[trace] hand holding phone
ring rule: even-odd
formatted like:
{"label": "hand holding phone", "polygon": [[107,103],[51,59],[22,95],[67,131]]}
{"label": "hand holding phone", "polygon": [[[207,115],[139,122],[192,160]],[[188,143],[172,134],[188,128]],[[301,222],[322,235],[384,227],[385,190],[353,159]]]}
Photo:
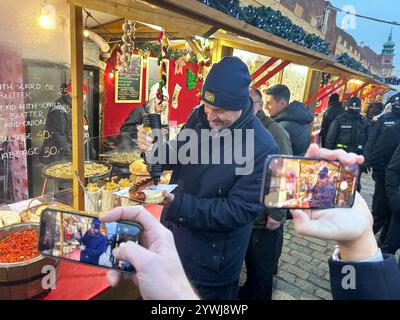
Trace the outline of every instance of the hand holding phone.
{"label": "hand holding phone", "polygon": [[[350,208],[334,208],[326,210],[291,210],[296,231],[302,235],[330,241],[336,241],[340,249],[340,256],[342,260],[353,261],[367,259],[375,255],[378,248],[374,235],[372,226],[373,222],[372,215],[364,199],[356,192],[354,205]],[[307,153],[306,157],[329,159],[331,161],[337,160],[344,165],[351,165],[353,164],[362,165],[364,161],[364,157],[346,153],[342,150],[333,150],[319,149],[317,145],[312,145]]]}
{"label": "hand holding phone", "polygon": [[119,247],[124,243],[130,241],[139,243],[142,231],[142,227],[138,224],[133,222],[117,221],[112,221],[105,223],[101,223],[98,218],[80,213],[62,210],[47,208],[41,215],[38,247],[42,255],[46,256],[85,264],[114,269],[125,272],[135,272],[133,265],[127,261],[121,260],[112,255],[112,250]]}
{"label": "hand holding phone", "polygon": [[264,171],[262,195],[261,194],[262,201],[267,208],[306,209],[348,208],[353,206],[359,173],[359,167],[357,163],[346,163],[338,161],[335,158],[330,161],[324,159],[308,157],[306,158],[300,157],[280,156],[279,155],[269,157],[266,162]]}
{"label": "hand holding phone", "polygon": [[[173,236],[170,230],[166,228],[142,206],[133,206],[115,208],[100,218],[102,222],[109,222],[122,220],[139,222],[144,228],[143,237],[143,246],[133,242],[128,242],[113,251],[113,255],[118,259],[128,261],[135,267],[136,273],[132,278],[133,282],[139,287],[143,299],[172,300],[190,299],[191,300],[198,299],[187,279],[176,249]],[[117,286],[122,278],[121,273],[115,270],[110,270],[108,274],[108,279],[111,286]]]}

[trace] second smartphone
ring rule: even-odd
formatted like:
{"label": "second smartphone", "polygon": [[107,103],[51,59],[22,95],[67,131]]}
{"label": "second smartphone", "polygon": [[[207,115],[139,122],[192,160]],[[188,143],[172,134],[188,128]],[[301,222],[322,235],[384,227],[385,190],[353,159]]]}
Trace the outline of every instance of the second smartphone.
{"label": "second smartphone", "polygon": [[360,173],[358,165],[344,166],[335,161],[331,162],[326,160],[284,156],[270,156],[266,161],[264,169],[261,198],[261,202],[267,207],[272,208],[301,209],[349,208],[353,206],[356,191]]}
{"label": "second smartphone", "polygon": [[65,211],[48,208],[42,212],[40,223],[39,240],[38,248],[40,253],[44,256],[71,261],[105,268],[109,268],[124,272],[135,272],[133,265],[126,261],[116,259],[112,254],[113,249],[119,247],[122,242],[132,241],[138,243],[142,232],[142,228],[139,224],[122,221],[117,222],[101,223],[98,218],[76,212]]}

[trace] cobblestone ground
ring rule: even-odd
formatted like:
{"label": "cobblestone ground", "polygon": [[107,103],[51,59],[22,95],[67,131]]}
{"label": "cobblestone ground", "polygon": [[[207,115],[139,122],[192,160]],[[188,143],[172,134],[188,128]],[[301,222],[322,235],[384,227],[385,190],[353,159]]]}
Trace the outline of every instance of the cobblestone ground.
{"label": "cobblestone ground", "polygon": [[[329,258],[333,252],[335,243],[320,240],[312,238],[299,236],[294,230],[292,222],[288,222],[285,227],[284,242],[282,253],[280,261],[278,274],[274,280],[274,285],[273,300],[331,300],[328,263]],[[372,178],[363,174],[362,181],[362,194],[371,208],[374,184]],[[241,278],[241,283],[245,281],[246,273],[244,266]]]}

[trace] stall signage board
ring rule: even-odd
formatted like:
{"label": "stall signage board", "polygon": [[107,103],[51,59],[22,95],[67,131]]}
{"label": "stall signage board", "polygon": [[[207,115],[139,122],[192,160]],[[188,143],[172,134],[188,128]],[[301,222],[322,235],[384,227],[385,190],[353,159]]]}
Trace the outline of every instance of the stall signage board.
{"label": "stall signage board", "polygon": [[[146,100],[149,101],[150,91],[151,93],[151,88],[160,81],[159,76],[159,71],[160,67],[158,64],[158,58],[150,57],[148,57],[147,64],[147,69],[146,76],[147,74],[146,89]],[[169,74],[169,60],[165,59],[164,61],[166,62],[167,68],[167,80],[166,87],[168,90]]]}
{"label": "stall signage board", "polygon": [[115,84],[115,103],[142,103],[142,80],[143,62],[143,58],[139,56],[133,56],[133,61],[131,66],[126,73],[122,74],[116,71]]}

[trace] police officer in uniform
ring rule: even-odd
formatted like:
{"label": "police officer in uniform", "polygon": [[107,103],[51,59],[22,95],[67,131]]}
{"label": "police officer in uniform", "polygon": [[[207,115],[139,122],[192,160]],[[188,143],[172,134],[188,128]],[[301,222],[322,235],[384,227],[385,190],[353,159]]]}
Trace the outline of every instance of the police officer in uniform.
{"label": "police officer in uniform", "polygon": [[[331,150],[338,149],[343,149],[347,152],[352,152],[360,155],[364,155],[364,148],[367,141],[370,128],[370,125],[367,119],[360,114],[362,101],[357,97],[352,97],[349,101],[349,105],[346,111],[341,115],[336,118],[330,127],[326,141],[326,147]],[[361,191],[361,186],[358,182],[358,190]]]}
{"label": "police officer in uniform", "polygon": [[384,113],[378,117],[373,120],[372,125],[367,142],[365,148],[364,156],[366,159],[366,163],[367,167],[370,167],[369,161],[378,139],[384,129],[390,127],[394,126],[400,119],[400,91],[390,98],[389,103],[391,104],[392,108],[391,112]]}
{"label": "police officer in uniform", "polygon": [[[386,181],[386,169],[399,143],[400,133],[400,105],[400,93],[396,93],[389,101],[392,105],[392,111],[382,115],[376,120],[369,137],[368,142],[370,142],[369,146],[372,150],[367,159],[368,163],[368,167],[372,168],[373,173],[372,176],[375,182],[375,186],[372,204],[372,212],[374,219],[374,234],[380,231],[380,236],[377,243],[381,245],[385,242],[387,233],[389,229],[391,218],[391,206],[389,206],[389,200],[387,196],[385,187]],[[374,140],[373,148],[370,147]]]}

